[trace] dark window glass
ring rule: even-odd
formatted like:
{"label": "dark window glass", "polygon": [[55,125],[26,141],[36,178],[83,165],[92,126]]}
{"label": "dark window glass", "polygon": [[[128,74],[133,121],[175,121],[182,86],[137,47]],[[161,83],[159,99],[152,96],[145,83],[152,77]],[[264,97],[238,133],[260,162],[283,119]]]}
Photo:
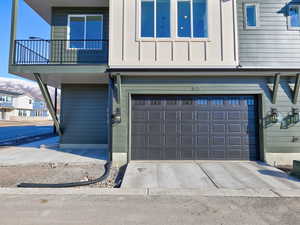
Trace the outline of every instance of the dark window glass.
{"label": "dark window glass", "polygon": [[252,27],[258,26],[257,25],[256,17],[257,19],[256,10],[256,6],[254,5],[250,5],[246,6],[246,8],[247,14],[246,12],[247,18],[246,17],[247,21],[247,26]]}
{"label": "dark window glass", "polygon": [[289,11],[290,21],[290,26],[295,27],[300,27],[300,22],[299,7],[293,6],[292,6]]}
{"label": "dark window glass", "polygon": [[191,1],[179,0],[177,6],[178,10],[177,14],[178,16],[178,28],[177,26],[178,32],[178,37],[191,37]]}
{"label": "dark window glass", "polygon": [[[70,20],[70,48],[84,48],[84,43],[82,40],[86,39],[85,38],[85,18],[83,17],[71,17]],[[79,41],[80,39],[81,41]],[[73,40],[75,41],[72,41]]]}
{"label": "dark window glass", "polygon": [[199,38],[203,38],[208,37],[208,30],[207,11],[207,4],[206,0],[194,0],[193,3],[193,32],[194,32],[193,36]]}
{"label": "dark window glass", "polygon": [[154,1],[148,0],[142,0],[141,5],[141,37],[154,37]]}
{"label": "dark window glass", "polygon": [[86,43],[86,48],[91,49],[102,49],[102,42],[100,41],[102,38],[102,31],[103,23],[102,16],[87,16],[86,20],[86,40],[88,40]]}
{"label": "dark window glass", "polygon": [[156,37],[163,38],[171,37],[170,36],[170,0],[157,0],[156,3]]}

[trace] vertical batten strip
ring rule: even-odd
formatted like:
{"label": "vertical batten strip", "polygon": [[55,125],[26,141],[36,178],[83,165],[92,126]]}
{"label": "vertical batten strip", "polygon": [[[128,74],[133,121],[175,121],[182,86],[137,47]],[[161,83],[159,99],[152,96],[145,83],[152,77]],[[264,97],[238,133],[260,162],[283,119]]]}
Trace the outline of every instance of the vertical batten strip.
{"label": "vertical batten strip", "polygon": [[204,45],[204,60],[207,61],[207,43],[205,40]]}
{"label": "vertical batten strip", "polygon": [[125,59],[125,10],[126,12],[125,8],[125,4],[126,0],[123,0],[123,14],[122,12],[123,16],[122,14],[123,19],[122,24],[122,61],[126,60]]}
{"label": "vertical batten strip", "polygon": [[234,44],[233,42],[234,46],[234,61],[237,61],[237,45],[236,40],[237,42],[236,34],[238,27],[236,25],[236,16],[235,5],[236,7],[235,2],[235,0],[232,0],[232,8],[233,24],[233,34],[234,32],[233,40]]}
{"label": "vertical batten strip", "polygon": [[220,48],[221,52],[221,61],[225,60],[224,59],[224,54],[223,50],[224,52],[223,45],[223,11],[222,4],[222,0],[219,0],[220,14],[220,38],[221,50]]}

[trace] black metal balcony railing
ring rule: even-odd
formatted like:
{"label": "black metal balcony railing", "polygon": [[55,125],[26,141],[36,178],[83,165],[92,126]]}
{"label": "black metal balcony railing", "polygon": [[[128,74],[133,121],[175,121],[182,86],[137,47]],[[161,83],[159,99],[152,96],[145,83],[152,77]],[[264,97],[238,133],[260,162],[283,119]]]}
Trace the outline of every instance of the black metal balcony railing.
{"label": "black metal balcony railing", "polygon": [[14,64],[22,65],[41,64],[108,64],[108,40],[16,40],[15,45]]}

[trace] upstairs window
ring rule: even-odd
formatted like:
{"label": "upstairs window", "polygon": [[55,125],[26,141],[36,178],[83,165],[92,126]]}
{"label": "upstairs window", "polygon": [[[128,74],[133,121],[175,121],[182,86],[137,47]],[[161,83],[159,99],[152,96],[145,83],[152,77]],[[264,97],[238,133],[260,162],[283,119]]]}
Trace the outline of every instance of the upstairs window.
{"label": "upstairs window", "polygon": [[208,36],[208,27],[207,4],[207,0],[178,0],[177,3],[177,36],[179,37],[194,38],[207,38]]}
{"label": "upstairs window", "polygon": [[248,29],[254,29],[258,27],[259,26],[258,22],[259,10],[258,11],[259,5],[256,3],[247,3],[244,5],[244,9],[245,19],[244,17],[245,23],[245,28]]}
{"label": "upstairs window", "polygon": [[288,15],[289,19],[289,28],[294,29],[300,29],[300,5],[293,5],[289,7],[289,11]]}
{"label": "upstairs window", "polygon": [[102,49],[103,29],[103,15],[98,14],[96,15],[69,15],[68,24],[68,40],[70,40],[69,45],[68,47],[72,49]]}
{"label": "upstairs window", "polygon": [[170,0],[141,0],[141,32],[140,36],[143,38],[169,38],[171,35],[171,18],[170,9],[171,7]]}

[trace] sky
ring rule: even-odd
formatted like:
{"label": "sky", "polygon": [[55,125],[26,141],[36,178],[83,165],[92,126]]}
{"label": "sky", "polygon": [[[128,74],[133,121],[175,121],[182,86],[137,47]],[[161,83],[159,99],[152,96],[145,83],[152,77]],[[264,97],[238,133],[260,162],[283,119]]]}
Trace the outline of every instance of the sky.
{"label": "sky", "polygon": [[[19,13],[17,31],[17,39],[27,39],[31,36],[38,37],[45,39],[50,39],[50,26],[37,14],[23,1],[25,0],[19,0]],[[1,15],[0,22],[0,77],[21,78],[16,76],[10,75],[8,72],[8,62],[9,52],[10,38],[11,8],[12,0],[0,0],[0,17]]]}

